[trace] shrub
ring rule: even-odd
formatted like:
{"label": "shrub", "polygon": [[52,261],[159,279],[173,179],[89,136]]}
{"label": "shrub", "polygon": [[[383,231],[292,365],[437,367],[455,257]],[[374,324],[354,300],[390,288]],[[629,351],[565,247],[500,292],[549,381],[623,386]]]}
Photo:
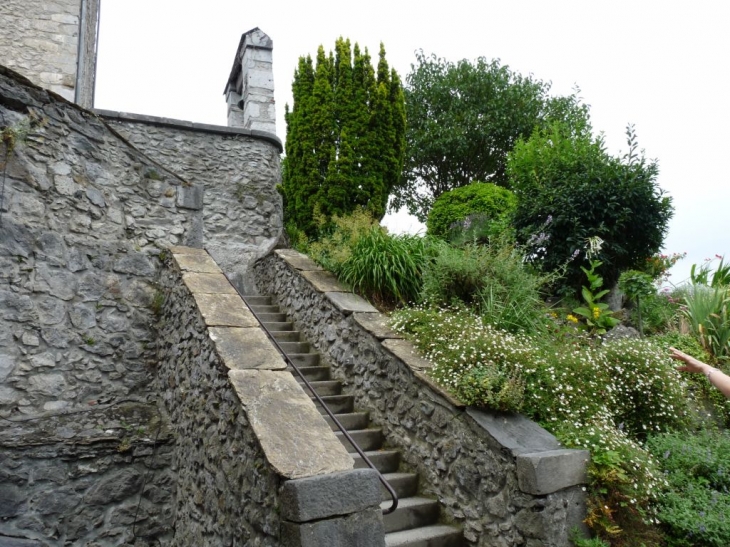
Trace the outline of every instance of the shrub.
{"label": "shrub", "polygon": [[371,215],[361,208],[346,216],[333,216],[330,222],[326,222],[323,217],[318,216],[317,220],[320,232],[319,240],[307,245],[305,249],[298,249],[308,254],[312,259],[326,269],[336,274],[344,262],[350,257],[353,248],[362,237],[378,224]]}
{"label": "shrub", "polygon": [[730,486],[730,433],[706,430],[690,435],[685,432],[664,434],[649,438],[647,445],[649,449],[662,466],[669,485],[668,490],[660,495],[657,515],[662,524],[668,529],[670,537],[668,545],[672,547],[722,547],[730,545],[730,497],[728,493]]}
{"label": "shrub", "polygon": [[436,243],[434,257],[428,262],[423,275],[423,300],[433,306],[472,305],[486,322],[510,332],[524,332],[533,333],[546,330],[546,311],[540,295],[540,290],[547,278],[535,275],[526,268],[521,253],[510,241],[502,239],[487,246],[472,244],[459,248],[443,243]]}
{"label": "shrub", "polygon": [[480,240],[485,240],[498,235],[507,229],[510,224],[511,216],[516,208],[517,200],[511,191],[491,183],[474,183],[467,186],[456,188],[440,195],[435,201],[428,215],[427,224],[428,234],[445,239],[452,240],[465,233]]}
{"label": "shrub", "polygon": [[725,362],[730,360],[730,288],[720,285],[712,287],[704,285],[695,285],[685,294],[685,302],[686,306],[682,311],[688,322],[691,330],[704,349],[710,353],[718,360]]}
{"label": "shrub", "polygon": [[422,237],[406,235],[392,236],[379,226],[374,226],[361,235],[351,249],[350,256],[340,264],[335,273],[339,279],[351,286],[355,291],[366,296],[383,305],[412,302],[417,300],[421,287],[421,276],[427,254],[427,246]]}

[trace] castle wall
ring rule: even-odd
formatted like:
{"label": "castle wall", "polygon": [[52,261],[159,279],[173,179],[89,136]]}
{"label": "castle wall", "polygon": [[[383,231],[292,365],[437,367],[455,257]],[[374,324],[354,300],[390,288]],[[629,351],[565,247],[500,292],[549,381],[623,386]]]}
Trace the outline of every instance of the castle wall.
{"label": "castle wall", "polygon": [[12,71],[0,67],[0,404],[0,543],[11,537],[22,545],[54,546],[89,543],[103,547],[131,542],[138,546],[172,542],[179,472],[175,453],[177,441],[161,399],[157,347],[161,337],[156,325],[165,299],[161,279],[165,254],[171,246],[209,247],[242,279],[250,258],[262,255],[277,240],[281,230],[280,199],[276,192],[280,143],[275,137],[244,130],[160,121],[121,120],[118,114],[103,118],[48,93]]}
{"label": "castle wall", "polygon": [[[18,71],[35,83],[85,107],[92,106],[95,66],[96,37],[99,0],[4,0],[0,4],[0,64]],[[77,60],[81,54],[81,70],[77,75]],[[82,3],[85,20],[81,25]],[[76,81],[79,74],[82,78],[79,86]]]}
{"label": "castle wall", "polygon": [[117,131],[152,159],[179,175],[187,182],[202,190],[202,236],[206,248],[223,270],[244,291],[252,286],[247,266],[255,259],[264,255],[278,243],[283,231],[283,214],[281,197],[275,187],[281,181],[280,164],[281,142],[272,134],[253,130],[215,126],[137,115],[123,114],[99,110],[99,114]]}

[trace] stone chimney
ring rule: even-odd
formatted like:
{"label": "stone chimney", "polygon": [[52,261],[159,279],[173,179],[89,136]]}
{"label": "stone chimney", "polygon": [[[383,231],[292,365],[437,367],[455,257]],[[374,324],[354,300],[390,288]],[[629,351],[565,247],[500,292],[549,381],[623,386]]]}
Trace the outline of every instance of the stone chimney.
{"label": "stone chimney", "polygon": [[228,105],[228,126],[268,132],[276,134],[276,124],[272,62],[273,40],[257,27],[242,35],[235,58],[234,63],[225,91],[226,100]]}

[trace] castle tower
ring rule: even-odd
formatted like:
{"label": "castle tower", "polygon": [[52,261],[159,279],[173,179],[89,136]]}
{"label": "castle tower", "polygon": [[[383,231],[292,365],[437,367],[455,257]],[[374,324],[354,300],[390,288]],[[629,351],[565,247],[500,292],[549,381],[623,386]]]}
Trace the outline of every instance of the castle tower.
{"label": "castle tower", "polygon": [[228,126],[276,133],[276,124],[272,60],[273,40],[258,28],[254,28],[243,35],[239,44],[230,76],[224,92],[228,106]]}
{"label": "castle tower", "polygon": [[100,0],[1,0],[0,5],[0,64],[19,72],[35,83],[53,91],[67,99],[87,108],[92,108],[96,67],[96,50]]}

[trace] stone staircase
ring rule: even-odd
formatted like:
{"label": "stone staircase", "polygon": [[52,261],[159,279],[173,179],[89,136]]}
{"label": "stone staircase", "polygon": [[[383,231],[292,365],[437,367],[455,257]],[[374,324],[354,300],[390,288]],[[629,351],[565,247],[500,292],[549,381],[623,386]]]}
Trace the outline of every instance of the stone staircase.
{"label": "stone staircase", "polygon": [[[288,357],[296,364],[350,435],[397,493],[399,500],[397,511],[384,516],[386,547],[462,547],[465,543],[461,530],[452,526],[439,524],[440,510],[438,502],[432,499],[418,496],[418,477],[415,473],[400,472],[400,451],[384,447],[384,439],[381,429],[371,426],[368,413],[354,408],[354,398],[350,395],[343,395],[341,382],[331,379],[329,367],[320,363],[320,355],[312,349],[277,306],[271,304],[271,297],[257,296],[243,297],[272,334]],[[352,455],[357,469],[367,466],[329,417],[324,416],[336,435]],[[383,487],[382,509],[388,509],[392,503],[389,492]],[[288,367],[300,382],[292,367]]]}

